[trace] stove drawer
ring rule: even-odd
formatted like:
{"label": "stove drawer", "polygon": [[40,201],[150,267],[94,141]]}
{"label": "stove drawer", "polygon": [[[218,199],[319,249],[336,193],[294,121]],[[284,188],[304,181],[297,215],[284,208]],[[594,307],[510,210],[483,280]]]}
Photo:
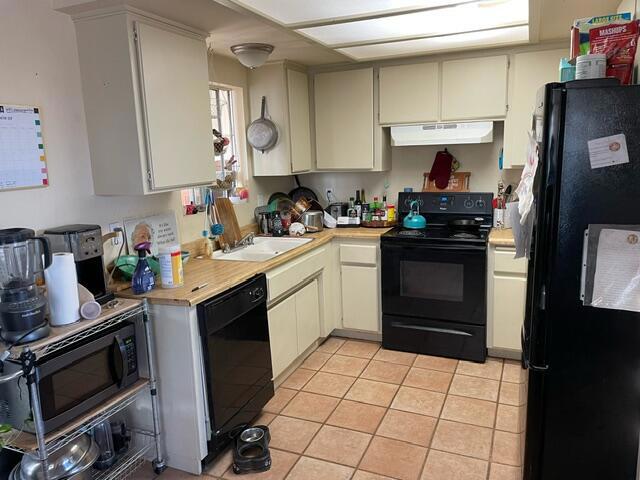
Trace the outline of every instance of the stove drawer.
{"label": "stove drawer", "polygon": [[484,362],[486,358],[486,328],[482,326],[445,322],[435,320],[389,315],[383,315],[382,324],[382,346],[387,349],[399,350],[416,353],[454,358],[479,362]]}

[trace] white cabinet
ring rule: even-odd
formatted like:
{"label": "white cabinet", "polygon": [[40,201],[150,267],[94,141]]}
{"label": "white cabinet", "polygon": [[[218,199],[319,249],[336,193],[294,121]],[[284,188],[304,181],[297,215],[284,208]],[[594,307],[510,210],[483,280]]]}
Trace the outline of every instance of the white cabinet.
{"label": "white cabinet", "polygon": [[289,294],[280,302],[268,310],[269,333],[272,361],[273,377],[277,378],[283,372],[320,337],[320,322],[319,283],[315,278],[311,283],[294,293]]}
{"label": "white cabinet", "polygon": [[504,168],[523,167],[526,160],[528,140],[528,133],[532,127],[532,117],[535,107],[537,90],[545,84],[558,80],[559,61],[568,53],[563,49],[514,54],[512,62],[512,75],[509,93],[509,110],[505,122],[503,160]]}
{"label": "white cabinet", "polygon": [[320,308],[318,286],[318,279],[314,280],[295,294],[297,335],[297,341],[298,353],[301,354],[320,337]]}
{"label": "white cabinet", "polygon": [[179,189],[183,187],[210,183],[215,178],[208,85],[208,60],[204,33],[147,17],[140,13],[124,11],[107,15],[83,16],[75,19],[82,84],[95,193],[109,195],[138,195]]}
{"label": "white cabinet", "polygon": [[341,270],[343,315],[342,320],[343,328],[367,331],[376,333],[380,331],[380,321],[378,277],[378,269],[374,266],[342,265]]}
{"label": "white cabinet", "polygon": [[435,62],[383,67],[379,71],[379,120],[381,124],[424,123],[437,121],[439,116],[439,64]]}
{"label": "white cabinet", "polygon": [[380,314],[381,310],[380,301],[379,249],[377,243],[355,244],[351,241],[340,246],[340,258],[342,314],[342,328],[347,329],[354,329],[374,333],[381,332]]}
{"label": "white cabinet", "polygon": [[527,259],[514,259],[515,249],[511,248],[493,246],[489,249],[488,288],[488,344],[490,353],[497,355],[518,358],[521,351],[521,330],[524,319],[526,299],[527,269]]}
{"label": "white cabinet", "polygon": [[506,114],[507,100],[508,57],[505,55],[446,61],[442,62],[442,121],[458,120],[491,119],[503,118]]}
{"label": "white cabinet", "polygon": [[298,356],[297,324],[296,301],[295,296],[290,296],[275,306],[269,309],[268,314],[270,346],[271,351],[273,375],[275,378],[287,368]]}
{"label": "white cabinet", "polygon": [[494,274],[493,283],[494,290],[493,297],[493,348],[504,348],[519,351],[521,350],[521,329],[524,317],[527,279],[523,277],[515,277],[503,276],[498,272]]}
{"label": "white cabinet", "polygon": [[307,171],[311,170],[312,164],[311,137],[310,114],[309,98],[308,77],[306,73],[288,69],[287,74],[288,109],[289,113],[290,137],[291,159],[293,173]]}
{"label": "white cabinet", "polygon": [[315,140],[316,148],[316,169],[321,170],[357,170],[380,171],[390,169],[390,152],[388,129],[384,129],[374,122],[374,72],[372,68],[319,73],[314,76]]}
{"label": "white cabinet", "polygon": [[262,96],[266,97],[267,107],[267,115],[278,127],[278,140],[274,147],[263,152],[253,148],[253,158],[254,176],[281,176],[310,170],[312,162],[310,115],[308,81],[307,74],[294,68],[286,63],[282,62],[263,66],[249,72],[249,88],[251,121],[260,117]]}

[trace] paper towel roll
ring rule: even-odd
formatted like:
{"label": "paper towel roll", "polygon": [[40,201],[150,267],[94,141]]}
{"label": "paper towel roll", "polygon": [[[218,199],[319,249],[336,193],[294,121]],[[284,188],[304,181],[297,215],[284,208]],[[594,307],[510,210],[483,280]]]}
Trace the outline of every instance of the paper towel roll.
{"label": "paper towel roll", "polygon": [[50,317],[50,325],[55,326],[66,325],[78,321],[80,318],[79,308],[78,283],[74,258],[73,253],[54,253],[52,256],[52,263],[50,267],[45,270],[45,281],[47,286]]}
{"label": "paper towel roll", "polygon": [[95,301],[94,295],[85,287],[82,284],[78,283],[78,294],[80,306],[80,314],[82,318],[90,320],[96,319],[101,313],[101,305]]}

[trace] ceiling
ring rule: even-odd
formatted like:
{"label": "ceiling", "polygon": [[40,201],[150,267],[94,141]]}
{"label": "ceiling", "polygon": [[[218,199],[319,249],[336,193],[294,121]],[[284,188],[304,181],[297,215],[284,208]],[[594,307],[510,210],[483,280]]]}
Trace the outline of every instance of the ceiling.
{"label": "ceiling", "polygon": [[[210,32],[210,43],[215,53],[232,56],[229,47],[237,43],[254,42],[266,42],[276,46],[269,60],[289,60],[306,65],[331,64],[383,58],[421,55],[451,51],[566,39],[568,48],[569,28],[575,18],[614,13],[620,0],[531,0],[524,14],[521,6],[513,9],[517,12],[498,28],[492,15],[478,16],[478,0],[307,0],[51,0],[54,9],[71,14],[101,8],[125,4]],[[481,0],[483,4],[497,5],[528,0]],[[472,12],[472,17],[462,16],[460,12]],[[278,5],[274,10],[265,11],[270,5]],[[434,16],[438,17],[438,21],[429,20]],[[465,18],[473,18],[473,22],[468,22]],[[363,12],[362,5],[368,8]]]}

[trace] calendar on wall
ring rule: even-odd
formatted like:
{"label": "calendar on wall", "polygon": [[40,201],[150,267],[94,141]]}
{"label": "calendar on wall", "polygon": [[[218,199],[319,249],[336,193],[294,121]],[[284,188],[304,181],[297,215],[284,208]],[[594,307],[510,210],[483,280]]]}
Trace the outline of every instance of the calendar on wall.
{"label": "calendar on wall", "polygon": [[30,106],[7,105],[0,104],[0,191],[16,189],[45,187],[49,184],[40,113],[39,107]]}

